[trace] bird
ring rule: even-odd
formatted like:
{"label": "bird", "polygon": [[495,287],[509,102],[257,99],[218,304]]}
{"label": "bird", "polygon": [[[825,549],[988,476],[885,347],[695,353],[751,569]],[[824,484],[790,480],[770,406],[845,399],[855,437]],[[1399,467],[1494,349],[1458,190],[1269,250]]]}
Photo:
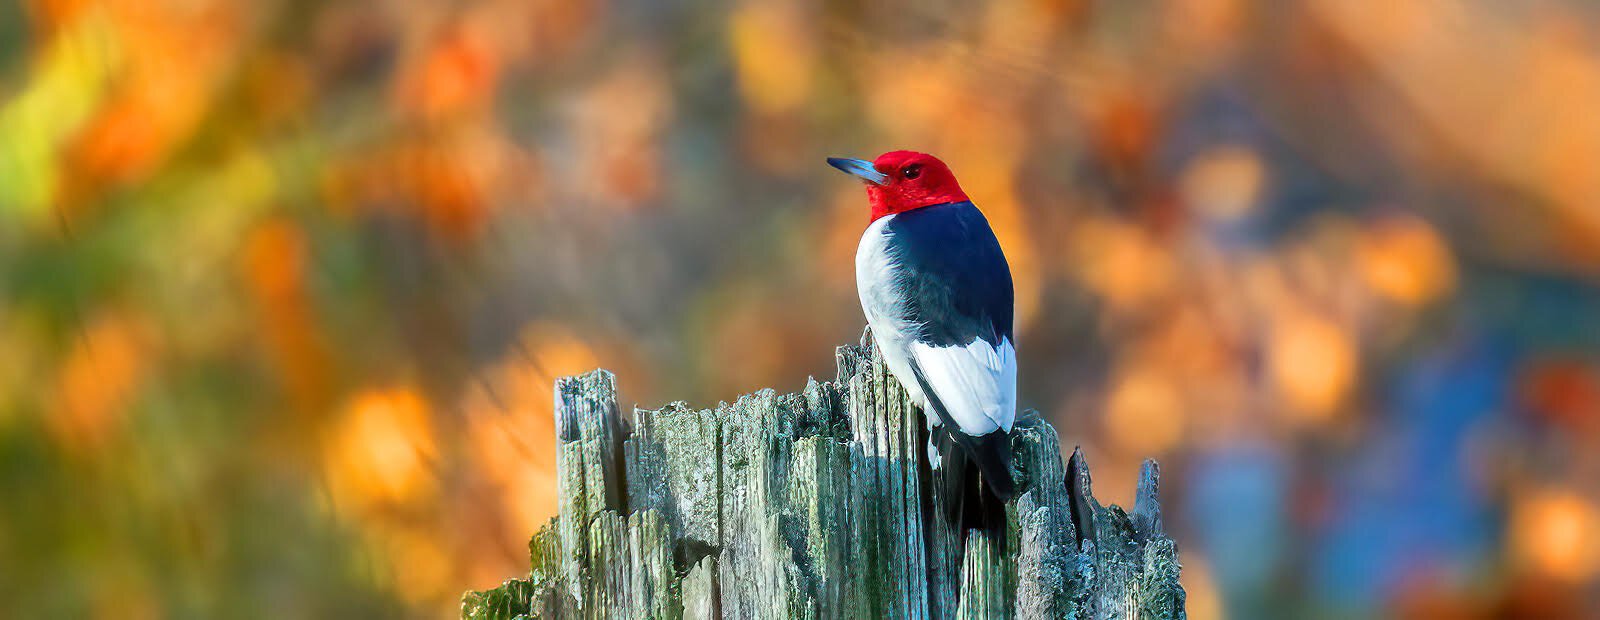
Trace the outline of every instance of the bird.
{"label": "bird", "polygon": [[864,182],[871,216],[858,247],[855,267],[859,297],[872,338],[892,375],[928,416],[929,459],[942,473],[943,509],[948,521],[968,527],[1003,528],[1005,503],[1016,493],[1011,467],[1010,434],[1015,420],[1017,373],[1014,327],[1014,288],[1008,262],[987,219],[964,192],[947,164],[930,154],[900,150],[885,153],[873,160],[832,157],[826,163]]}

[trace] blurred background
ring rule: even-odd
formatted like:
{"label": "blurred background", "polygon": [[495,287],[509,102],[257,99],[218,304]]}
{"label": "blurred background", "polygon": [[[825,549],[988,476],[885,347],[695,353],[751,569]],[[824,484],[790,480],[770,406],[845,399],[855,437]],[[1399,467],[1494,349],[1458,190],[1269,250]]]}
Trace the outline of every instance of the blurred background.
{"label": "blurred background", "polygon": [[460,594],[526,572],[526,538],[555,513],[551,380],[602,365],[618,373],[625,406],[683,400],[705,407],[766,386],[788,391],[833,374],[833,348],[862,334],[851,264],[867,215],[862,187],[821,161],[908,147],[943,156],[996,227],[1017,278],[1023,398],[1089,454],[1101,501],[1129,503],[1140,458],[1160,458],[1169,528],[1181,546],[1191,617],[1595,617],[1600,611],[1600,6],[1588,2],[1139,0],[804,2],[589,0],[382,1],[32,0],[0,7],[0,599],[13,617],[452,617]]}

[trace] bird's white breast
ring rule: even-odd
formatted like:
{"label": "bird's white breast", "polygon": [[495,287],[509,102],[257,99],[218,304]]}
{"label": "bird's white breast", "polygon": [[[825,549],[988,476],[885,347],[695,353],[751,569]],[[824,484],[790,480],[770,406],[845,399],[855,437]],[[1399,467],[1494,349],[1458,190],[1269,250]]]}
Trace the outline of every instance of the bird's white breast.
{"label": "bird's white breast", "polygon": [[[856,277],[861,305],[875,342],[889,369],[914,402],[926,406],[925,396],[913,377],[910,360],[910,346],[914,327],[905,320],[904,302],[896,288],[898,264],[884,227],[897,215],[891,214],[873,221],[863,234],[856,256]],[[929,425],[938,425],[937,417],[928,415]]]}

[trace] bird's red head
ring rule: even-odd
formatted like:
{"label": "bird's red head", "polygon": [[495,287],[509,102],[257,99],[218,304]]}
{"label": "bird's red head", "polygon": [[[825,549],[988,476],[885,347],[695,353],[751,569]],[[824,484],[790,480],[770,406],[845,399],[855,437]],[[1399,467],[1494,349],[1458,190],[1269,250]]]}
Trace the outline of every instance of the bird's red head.
{"label": "bird's red head", "polygon": [[871,210],[871,219],[875,220],[888,215],[935,205],[969,200],[947,165],[932,155],[910,151],[891,151],[881,155],[872,162],[856,159],[828,158],[828,164],[860,178],[866,183]]}

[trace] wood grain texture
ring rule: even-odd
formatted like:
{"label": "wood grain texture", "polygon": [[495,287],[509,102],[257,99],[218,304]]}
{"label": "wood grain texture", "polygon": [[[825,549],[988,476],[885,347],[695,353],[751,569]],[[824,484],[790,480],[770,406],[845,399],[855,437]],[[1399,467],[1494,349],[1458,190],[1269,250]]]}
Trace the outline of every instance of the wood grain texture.
{"label": "wood grain texture", "polygon": [[529,575],[462,598],[465,618],[1133,618],[1185,618],[1176,546],[1162,529],[1158,497],[1159,468],[1149,460],[1142,469],[1133,513],[1094,501],[1086,459],[1077,451],[1064,463],[1056,430],[1032,411],[1020,415],[1013,432],[1014,470],[1020,493],[1009,506],[1007,532],[958,532],[935,507],[941,472],[928,466],[926,422],[864,338],[862,345],[839,348],[837,381],[809,381],[800,393],[781,395],[767,389],[711,409],[693,409],[679,402],[657,409],[637,409],[627,421],[619,414],[614,377],[603,370],[560,380],[556,386],[559,516],[531,539]]}

